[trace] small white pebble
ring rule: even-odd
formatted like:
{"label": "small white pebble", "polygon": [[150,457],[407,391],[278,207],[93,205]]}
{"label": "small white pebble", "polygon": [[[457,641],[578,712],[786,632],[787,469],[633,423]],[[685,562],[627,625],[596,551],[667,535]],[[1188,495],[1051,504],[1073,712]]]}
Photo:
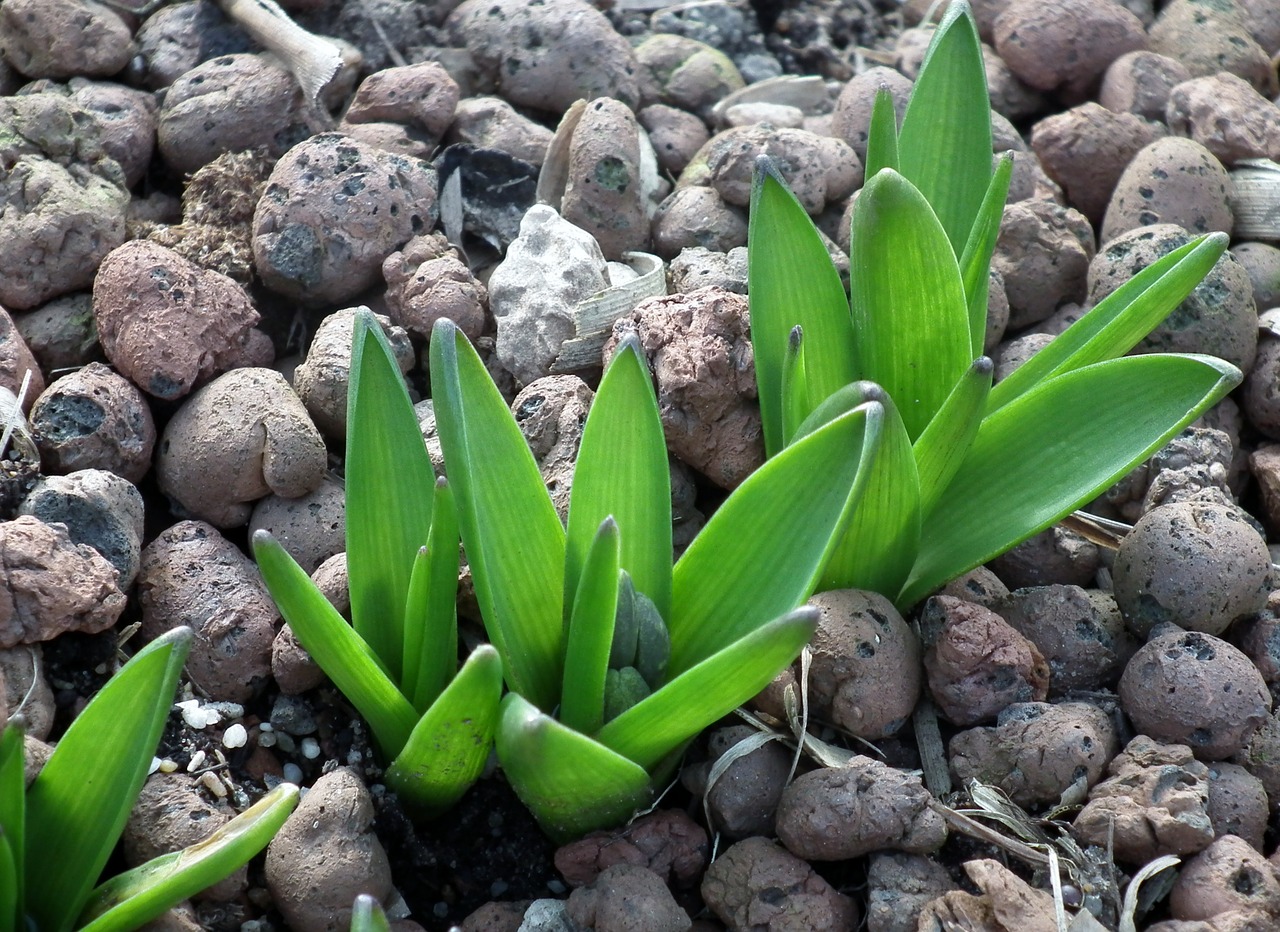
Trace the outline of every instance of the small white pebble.
{"label": "small white pebble", "polygon": [[168,774],[176,772],[178,769],[178,764],[170,759],[166,758],[161,760],[158,768],[160,772]]}
{"label": "small white pebble", "polygon": [[267,748],[273,747],[276,743],[277,736],[274,732],[262,731],[258,737],[257,742],[260,747]]}
{"label": "small white pebble", "polygon": [[160,758],[153,757],[147,771],[148,775],[156,773],[161,768],[162,762]]}
{"label": "small white pebble", "polygon": [[204,715],[206,726],[211,725],[216,725],[221,723],[222,717],[218,710],[211,708],[204,708],[202,711]]}
{"label": "small white pebble", "polygon": [[212,793],[219,798],[224,798],[227,794],[227,789],[215,773],[211,771],[206,771],[200,778],[201,783]]}
{"label": "small white pebble", "polygon": [[303,778],[303,773],[300,767],[296,764],[292,762],[286,762],[282,767],[284,779],[288,782],[297,784],[301,782]]}
{"label": "small white pebble", "polygon": [[223,746],[230,749],[241,748],[245,746],[247,742],[247,730],[243,724],[237,723],[228,727],[225,731],[222,740]]}
{"label": "small white pebble", "polygon": [[260,732],[274,732],[274,726],[269,722],[262,722],[259,726]]}
{"label": "small white pebble", "polygon": [[301,752],[304,757],[310,760],[314,760],[320,755],[321,751],[320,746],[314,737],[304,737],[301,743]]}
{"label": "small white pebble", "polygon": [[193,699],[185,701],[176,704],[181,713],[184,722],[190,727],[197,730],[203,729],[207,723],[205,714],[199,705],[199,700]]}
{"label": "small white pebble", "polygon": [[187,772],[192,773],[199,769],[204,763],[206,759],[206,752],[203,750],[198,750],[191,758],[187,766]]}

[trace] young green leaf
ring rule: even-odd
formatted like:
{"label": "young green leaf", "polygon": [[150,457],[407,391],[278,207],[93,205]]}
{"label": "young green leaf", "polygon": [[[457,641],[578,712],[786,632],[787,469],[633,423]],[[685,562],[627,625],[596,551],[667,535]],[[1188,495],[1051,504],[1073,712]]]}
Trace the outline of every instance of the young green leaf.
{"label": "young green leaf", "polygon": [[1012,155],[1007,153],[999,159],[960,259],[960,266],[966,298],[970,330],[970,352],[975,358],[984,352],[987,324],[991,259],[997,243],[1013,167]]}
{"label": "young green leaf", "polygon": [[[991,111],[979,36],[968,3],[952,2],[936,30],[915,83],[898,135],[899,171],[917,187],[935,211],[955,256],[961,255],[989,183],[992,154]],[[906,402],[890,389],[901,404]]]}
{"label": "young green leaf", "polygon": [[895,601],[905,609],[937,587],[1046,528],[1090,500],[1147,457],[1241,381],[1240,371],[1221,360],[1204,356],[1150,355],[1115,359],[1065,373],[1039,385],[984,419],[964,462],[931,515],[911,579]]}
{"label": "young green leaf", "polygon": [[971,362],[968,312],[959,266],[946,241],[946,235],[928,202],[908,180],[892,170],[883,170],[864,185],[854,209],[851,248],[852,281],[851,304],[862,378],[879,383],[894,399],[912,441],[920,435]]}
{"label": "young green leaf", "polygon": [[620,344],[603,377],[584,426],[573,479],[567,525],[564,577],[566,607],[580,590],[580,575],[603,520],[612,517],[620,531],[620,560],[638,590],[645,593],[665,617],[671,601],[672,538],[670,468],[660,415],[647,363],[638,341],[632,336]]}
{"label": "young green leaf", "polygon": [[992,413],[1050,377],[1125,354],[1165,319],[1200,283],[1226,250],[1228,239],[1224,233],[1215,233],[1200,237],[1162,257],[1139,272],[1100,302],[1074,324],[993,388],[988,402],[987,413]]}
{"label": "young green leaf", "polygon": [[497,651],[487,643],[476,648],[444,690],[417,722],[407,742],[386,771],[385,781],[412,809],[425,816],[435,816],[455,803],[479,777],[487,760],[496,729],[502,689],[502,665]]}
{"label": "young green leaf", "polygon": [[767,158],[757,160],[752,192],[748,239],[748,287],[753,348],[766,451],[771,457],[783,448],[782,373],[790,332],[797,324],[803,328],[806,343],[805,378],[809,398],[821,399],[858,378],[847,299],[841,279],[813,222]]}
{"label": "young green leaf", "polygon": [[145,779],[174,699],[178,678],[194,637],[190,628],[180,627],[165,633],[138,651],[98,692],[70,726],[26,794],[25,883],[27,912],[41,932],[68,932],[114,848]]}
{"label": "young green leaf", "polygon": [[417,722],[418,713],[389,677],[370,648],[330,603],[296,562],[267,531],[259,530],[252,537],[252,548],[263,578],[284,619],[288,622],[298,640],[344,695],[352,702],[369,724],[383,752],[392,757],[400,752]]}
{"label": "young green leaf", "polygon": [[817,624],[817,610],[803,607],[759,627],[681,673],[665,685],[605,725],[595,736],[598,742],[647,769],[654,769],[673,749],[758,693],[796,656],[812,636]]}
{"label": "young green leaf", "polygon": [[920,510],[922,521],[926,521],[963,462],[981,423],[988,396],[991,389],[994,365],[990,358],[984,356],[976,359],[959,381],[938,413],[913,446],[920,488]]}
{"label": "young green leaf", "polygon": [[651,779],[643,768],[587,736],[570,729],[540,711],[517,693],[509,693],[503,700],[496,747],[500,763],[515,792],[534,815],[545,832],[561,843],[596,829],[625,821],[634,811],[647,805],[652,799]]}
{"label": "young green leaf", "polygon": [[352,618],[355,630],[379,657],[393,680],[402,681],[405,600],[416,552],[426,542],[431,523],[432,489],[435,478],[411,401],[387,339],[372,314],[364,310],[355,317],[348,397],[345,496],[347,559]]}
{"label": "young green leaf", "polygon": [[360,894],[356,899],[353,904],[350,932],[391,932],[389,923],[383,909],[374,897],[366,894]]}
{"label": "young green leaf", "polygon": [[805,371],[803,328],[797,324],[790,332],[783,361],[781,384],[782,440],[784,446],[792,441],[799,426],[809,414],[812,407]]}
{"label": "young green leaf", "polygon": [[402,689],[419,713],[425,712],[454,675],[457,665],[457,625],[456,604],[460,563],[458,521],[456,503],[447,480],[442,476],[436,482],[428,546],[419,552],[411,578],[405,614],[405,672]]}
{"label": "young green leaf", "polygon": [[502,656],[508,685],[545,710],[556,706],[562,674],[565,534],[530,450],[511,413],[476,352],[452,322],[444,318],[435,324],[430,345],[430,373],[439,435],[458,506],[460,529],[486,630]]}
{"label": "young green leaf", "polygon": [[583,563],[572,608],[565,658],[564,686],[561,701],[560,720],[569,728],[588,734],[594,733],[603,723],[605,685],[618,605],[619,577],[621,550],[618,525],[610,518],[604,518]]}
{"label": "young green leaf", "polygon": [[880,407],[874,405],[853,409],[792,444],[752,473],[722,504],[682,556],[674,569],[673,606],[669,622],[671,653],[667,671],[669,680],[800,603],[810,594],[831,551],[834,536],[844,528],[863,455],[878,442]]}
{"label": "young green leaf", "polygon": [[[24,729],[11,719],[0,735],[0,840],[4,846],[5,865],[0,867],[0,932],[13,929],[24,914],[24,861],[26,813],[24,762]],[[11,895],[5,896],[6,884]]]}
{"label": "young green leaf", "polygon": [[299,788],[294,784],[282,783],[266,794],[256,803],[214,832],[203,841],[182,850],[163,855],[112,878],[94,890],[77,923],[78,932],[124,932],[141,927],[183,900],[217,883],[246,863],[267,845],[295,808],[299,798]]}
{"label": "young green leaf", "polygon": [[847,527],[827,562],[820,583],[822,589],[855,588],[895,592],[908,577],[918,549],[921,529],[920,490],[916,463],[911,443],[893,400],[876,383],[859,383],[866,401],[879,403],[884,409],[883,426],[877,451],[860,478],[865,484]]}
{"label": "young green leaf", "polygon": [[891,93],[883,84],[877,91],[874,101],[868,132],[868,138],[864,170],[866,179],[870,179],[884,168],[899,171],[898,130],[894,103]]}

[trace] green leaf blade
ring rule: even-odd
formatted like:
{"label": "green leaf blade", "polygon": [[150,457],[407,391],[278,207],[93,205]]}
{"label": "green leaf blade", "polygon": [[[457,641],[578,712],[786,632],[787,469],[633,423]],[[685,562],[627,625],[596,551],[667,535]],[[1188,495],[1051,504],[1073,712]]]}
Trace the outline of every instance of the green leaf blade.
{"label": "green leaf blade", "polygon": [[896,602],[905,609],[940,585],[1049,526],[1093,498],[1153,452],[1241,381],[1240,370],[1220,360],[1203,356],[1148,355],[1119,358],[1068,372],[1038,386],[983,420],[966,459],[928,521],[913,576]]}
{"label": "green leaf blade", "polygon": [[612,517],[620,535],[620,560],[637,589],[649,597],[665,617],[671,602],[672,548],[671,491],[668,455],[658,406],[646,360],[634,336],[622,342],[603,377],[585,424],[573,477],[567,525],[564,577],[566,605],[580,592],[580,578],[603,521]]}
{"label": "green leaf blade", "polygon": [[643,768],[587,736],[568,728],[543,713],[518,694],[510,692],[503,701],[496,744],[499,760],[514,790],[548,835],[561,844],[593,830],[617,825],[651,801],[653,792],[650,777]]}
{"label": "green leaf blade", "polygon": [[390,925],[384,910],[374,897],[367,894],[360,894],[353,903],[351,927],[350,932],[391,932]]}
{"label": "green leaf blade", "polygon": [[688,669],[604,726],[595,740],[651,771],[675,748],[758,693],[797,656],[816,630],[817,611],[805,607],[761,626]]}
{"label": "green leaf blade", "polygon": [[435,478],[409,395],[387,339],[371,313],[361,311],[355,318],[348,402],[345,493],[347,561],[353,627],[384,663],[392,679],[399,682],[403,672],[404,610],[416,551],[427,542]]}
{"label": "green leaf blade", "polygon": [[560,719],[565,726],[585,734],[594,733],[603,723],[605,686],[618,603],[621,550],[618,525],[609,517],[601,523],[583,565],[577,592],[574,599],[567,643]]}
{"label": "green leaf blade", "polygon": [[852,280],[851,303],[862,377],[880,384],[894,400],[912,441],[919,436],[970,364],[970,324],[961,273],[943,229],[924,196],[903,176],[885,169],[865,185],[854,208],[850,263],[857,272]]}
{"label": "green leaf blade", "polygon": [[72,723],[26,794],[25,868],[27,912],[42,932],[68,932],[88,898],[92,887],[111,854],[140,791],[172,705],[179,675],[194,638],[189,628],[174,628],[144,647],[109,680]]}
{"label": "green leaf blade", "polygon": [[[26,809],[24,730],[11,719],[0,734],[0,838],[7,851],[7,864],[3,869],[4,876],[0,876],[0,929],[16,927],[24,914],[24,865]],[[5,881],[9,882],[12,896],[5,899]]]}
{"label": "green leaf blade", "polygon": [[900,172],[920,190],[936,212],[955,256],[961,255],[992,175],[992,137],[989,99],[979,36],[967,3],[951,3],[938,27],[915,82],[898,138]]}
{"label": "green leaf blade", "polygon": [[846,509],[858,479],[864,445],[876,442],[867,408],[855,408],[792,444],[759,468],[728,497],[685,552],[675,567],[672,614],[668,620],[672,648],[666,675],[672,678],[774,618],[793,609],[810,594],[847,518]]}
{"label": "green leaf blade", "polygon": [[418,718],[417,712],[386,673],[372,650],[328,601],[302,569],[268,532],[260,530],[254,534],[252,541],[253,552],[264,580],[283,617],[290,625],[297,639],[370,725],[381,749],[393,758],[407,741]]}
{"label": "green leaf blade", "polygon": [[970,352],[975,358],[984,352],[987,326],[991,259],[997,244],[1013,168],[1013,159],[1009,153],[1001,157],[980,206],[960,260],[960,266],[966,299],[970,328]]}
{"label": "green leaf blade", "polygon": [[750,205],[748,243],[748,288],[752,339],[766,451],[772,457],[784,447],[782,379],[790,332],[797,325],[802,326],[808,348],[805,360],[805,378],[809,398],[823,398],[858,377],[847,298],[840,277],[814,224],[768,159],[757,163]]}
{"label": "green leaf blade", "polygon": [[1226,234],[1216,233],[1200,237],[1162,257],[1136,274],[1020,367],[993,387],[986,412],[991,414],[1048,378],[1126,354],[1167,317],[1197,286],[1220,259],[1228,244]]}
{"label": "green leaf blade", "polygon": [[487,633],[501,656],[508,685],[544,709],[556,706],[562,674],[565,534],[527,443],[506,404],[470,343],[451,321],[441,320],[432,328],[430,373],[439,434],[457,504],[461,534]]}
{"label": "green leaf blade", "polygon": [[864,167],[866,179],[870,179],[885,168],[900,172],[898,142],[898,131],[895,107],[891,92],[882,84],[876,94],[869,126],[867,152]]}
{"label": "green leaf blade", "polygon": [[460,564],[458,519],[456,502],[446,478],[441,477],[436,483],[432,520],[427,546],[415,563],[406,613],[405,638],[406,671],[403,690],[419,713],[424,713],[440,694],[456,671],[457,661],[457,616],[456,607]]}
{"label": "green leaf blade", "polygon": [[913,446],[919,480],[921,518],[926,520],[942,497],[963,462],[982,421],[984,409],[991,389],[994,365],[989,357],[978,357],[958,383],[939,412]]}
{"label": "green leaf blade", "polygon": [[481,775],[494,740],[502,691],[502,666],[498,652],[490,645],[480,645],[471,654],[453,679],[418,721],[404,747],[385,772],[386,783],[417,813],[426,817],[435,816],[452,806]]}
{"label": "green leaf blade", "polygon": [[265,848],[297,805],[300,790],[295,784],[283,783],[274,788],[255,804],[218,829],[203,841],[182,850],[163,855],[111,879],[97,888],[79,918],[77,928],[82,932],[123,932],[138,928],[184,900],[224,879]]}

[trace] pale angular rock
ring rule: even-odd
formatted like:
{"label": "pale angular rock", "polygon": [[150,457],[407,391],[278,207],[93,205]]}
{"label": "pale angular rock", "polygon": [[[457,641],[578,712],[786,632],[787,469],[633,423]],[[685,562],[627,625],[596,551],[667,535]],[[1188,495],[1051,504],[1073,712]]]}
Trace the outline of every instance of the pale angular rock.
{"label": "pale angular rock", "polygon": [[970,879],[982,892],[978,895],[957,891],[949,892],[925,906],[919,920],[920,929],[955,928],[981,929],[985,932],[1053,932],[1058,929],[1053,895],[1032,887],[998,861],[983,859],[964,861],[963,868]]}
{"label": "pale angular rock", "polygon": [[356,774],[346,767],[321,776],[312,786],[266,850],[266,881],[274,902],[291,927],[322,932],[338,932],[350,927],[352,903],[357,895],[364,893],[386,902],[393,889],[389,862],[385,851],[372,829],[374,810],[368,789]]}
{"label": "pale angular rock", "polygon": [[156,469],[160,489],[182,510],[222,528],[242,525],[248,520],[252,503],[272,492],[287,497],[299,497],[319,487],[328,464],[324,442],[298,397],[279,373],[263,368],[243,368],[223,375],[188,399],[170,421],[161,440]]}
{"label": "pale angular rock", "polygon": [[31,516],[21,516],[12,521],[0,523],[0,566],[7,584],[0,592],[0,648],[50,640],[68,630],[94,634],[113,626],[127,602],[118,585],[118,573],[109,562],[89,546],[73,542],[64,527],[48,525]]}
{"label": "pale angular rock", "polygon": [[548,373],[564,341],[576,335],[572,312],[576,303],[608,287],[605,258],[591,235],[560,217],[554,209],[540,204],[526,212],[519,235],[512,243],[504,260],[494,269],[488,283],[491,310],[497,322],[496,360],[521,383],[527,384]]}

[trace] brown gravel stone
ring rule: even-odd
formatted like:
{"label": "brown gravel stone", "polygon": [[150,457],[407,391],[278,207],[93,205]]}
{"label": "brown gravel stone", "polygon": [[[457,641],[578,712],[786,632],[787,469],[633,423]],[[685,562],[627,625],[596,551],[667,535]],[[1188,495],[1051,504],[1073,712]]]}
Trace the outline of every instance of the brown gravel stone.
{"label": "brown gravel stone", "polygon": [[707,864],[710,847],[706,831],[681,810],[657,810],[637,819],[620,832],[597,831],[559,848],[555,855],[555,865],[570,886],[578,887],[591,883],[602,871],[615,864],[626,863],[645,867],[677,888],[689,888],[698,882]]}
{"label": "brown gravel stone", "polygon": [[1274,96],[1277,89],[1276,74],[1268,55],[1250,35],[1243,9],[1233,0],[1171,0],[1160,12],[1148,33],[1150,50],[1181,62],[1194,78],[1226,71],[1245,79],[1265,95]]}
{"label": "brown gravel stone", "polygon": [[108,6],[88,0],[8,0],[0,9],[0,51],[11,65],[29,78],[65,78],[73,76],[108,77],[122,70],[132,54],[130,29],[119,14]]}
{"label": "brown gravel stone", "polygon": [[1231,232],[1233,221],[1230,205],[1231,180],[1213,153],[1196,141],[1179,137],[1166,137],[1155,141],[1137,153],[1117,182],[1100,231],[1099,241],[1106,246],[1119,235],[1135,228],[1157,224],[1177,224],[1192,233]]}
{"label": "brown gravel stone", "polygon": [[426,132],[432,146],[444,136],[452,120],[461,95],[458,85],[438,62],[421,62],[376,72],[363,79],[345,114],[345,120],[352,123],[388,122],[409,124]]}
{"label": "brown gravel stone", "polygon": [[1087,0],[1011,0],[996,20],[994,27],[994,47],[1015,75],[1032,87],[1044,91],[1065,88],[1067,94],[1079,96],[1098,80],[1109,64],[1121,55],[1146,47],[1146,38],[1142,22],[1118,3]]}
{"label": "brown gravel stone", "polygon": [[1152,51],[1134,51],[1121,56],[1108,67],[1098,94],[1098,103],[1115,112],[1130,112],[1151,121],[1163,121],[1170,92],[1173,87],[1192,77],[1181,62]]}
{"label": "brown gravel stone", "polygon": [[854,900],[836,891],[806,863],[764,837],[755,836],[739,842],[724,850],[708,870],[700,891],[708,906],[724,923],[735,929],[760,929],[769,932],[807,932],[818,928],[832,932],[852,932],[859,924],[859,910]]}
{"label": "brown gravel stone", "polygon": [[1208,920],[1231,910],[1241,910],[1268,915],[1273,922],[1280,921],[1280,878],[1275,867],[1244,839],[1228,834],[1218,838],[1208,847],[1182,865],[1169,896],[1169,907],[1174,918],[1182,920]]}
{"label": "brown gravel stone", "polygon": [[581,927],[614,932],[684,932],[690,928],[691,920],[659,877],[645,867],[620,862],[602,871],[591,884],[574,890],[569,897],[566,910],[567,916]]}
{"label": "brown gravel stone", "polygon": [[1056,921],[1054,899],[1049,893],[1032,887],[997,860],[977,859],[963,862],[965,872],[982,893],[978,895],[953,890],[926,905],[919,920],[919,927],[925,929],[981,929],[985,932],[1052,932],[1059,927]]}

